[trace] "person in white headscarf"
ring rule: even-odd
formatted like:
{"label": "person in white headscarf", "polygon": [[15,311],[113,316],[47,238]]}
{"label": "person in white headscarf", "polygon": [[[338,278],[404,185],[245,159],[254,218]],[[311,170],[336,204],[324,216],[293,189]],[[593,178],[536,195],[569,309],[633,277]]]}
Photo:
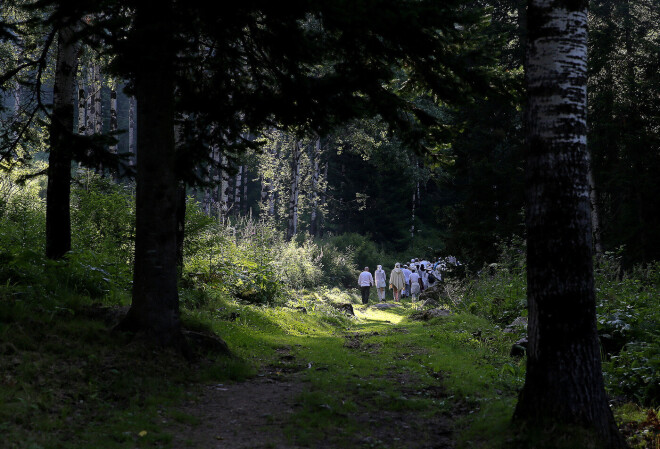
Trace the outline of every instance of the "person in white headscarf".
{"label": "person in white headscarf", "polygon": [[385,271],[382,269],[382,265],[378,265],[375,274],[375,282],[377,290],[378,296],[380,302],[384,302],[385,300],[387,282],[386,275]]}
{"label": "person in white headscarf", "polygon": [[405,284],[406,284],[403,292],[402,293],[402,297],[406,297],[410,296],[410,275],[412,272],[409,268],[407,264],[402,267],[402,271],[404,275],[405,280]]}
{"label": "person in white headscarf", "polygon": [[411,301],[414,303],[417,299],[417,298],[420,293],[420,276],[417,271],[416,267],[413,267],[410,277],[410,287]]}
{"label": "person in white headscarf", "polygon": [[400,267],[400,263],[396,263],[395,268],[391,271],[390,275],[389,286],[393,291],[394,301],[397,302],[399,301],[399,296],[401,292],[405,286],[405,280],[403,272]]}

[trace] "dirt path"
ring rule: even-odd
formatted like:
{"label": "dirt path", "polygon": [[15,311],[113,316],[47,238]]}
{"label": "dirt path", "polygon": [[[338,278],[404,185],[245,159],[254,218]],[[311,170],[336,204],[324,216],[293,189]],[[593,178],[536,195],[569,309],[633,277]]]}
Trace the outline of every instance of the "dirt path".
{"label": "dirt path", "polygon": [[[302,405],[297,402],[300,394],[312,387],[299,369],[285,370],[267,368],[255,378],[242,383],[209,385],[201,391],[198,398],[184,405],[180,411],[195,418],[199,425],[181,425],[173,430],[175,434],[172,447],[176,449],[296,449],[301,448],[285,436],[283,428],[289,420],[291,414],[299,410]],[[351,437],[351,441],[340,446],[334,445],[323,435],[306,447],[321,449],[377,448],[382,449],[453,449],[451,416],[429,417],[411,410],[376,410],[359,404],[351,418],[358,424],[358,429]],[[421,394],[437,398],[447,397],[438,379],[438,385],[418,392],[414,383],[403,374],[391,373],[389,380],[396,383],[402,396],[410,397]],[[362,334],[346,334],[346,346],[358,349],[362,346]],[[294,366],[298,365],[287,350],[278,350],[282,359]],[[338,395],[351,393],[337,391]]]}
{"label": "dirt path", "polygon": [[303,390],[305,385],[296,374],[283,378],[272,373],[262,373],[254,379],[242,383],[230,384],[220,384],[207,386],[198,399],[185,405],[181,411],[200,420],[198,425],[183,427],[177,432],[172,446],[177,449],[191,448],[198,449],[256,449],[265,448],[272,449],[295,448],[286,440],[282,427],[296,407],[296,398]]}

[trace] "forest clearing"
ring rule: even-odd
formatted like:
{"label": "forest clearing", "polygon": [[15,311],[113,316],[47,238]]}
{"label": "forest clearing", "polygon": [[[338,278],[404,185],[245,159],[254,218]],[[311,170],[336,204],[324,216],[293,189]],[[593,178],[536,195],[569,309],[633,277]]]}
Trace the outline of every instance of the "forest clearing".
{"label": "forest clearing", "polygon": [[0,446],[15,449],[129,448],[527,448],[660,449],[660,125],[660,3],[650,0],[294,0],[283,2],[248,0],[226,6],[204,0],[3,0],[0,4]]}

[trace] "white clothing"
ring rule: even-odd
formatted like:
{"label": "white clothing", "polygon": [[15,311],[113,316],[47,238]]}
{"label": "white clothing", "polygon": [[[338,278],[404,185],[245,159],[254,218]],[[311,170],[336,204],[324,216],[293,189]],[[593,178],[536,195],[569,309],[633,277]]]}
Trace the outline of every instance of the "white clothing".
{"label": "white clothing", "polygon": [[379,288],[384,288],[387,286],[386,275],[384,270],[380,269],[375,271],[375,279],[376,287]]}
{"label": "white clothing", "polygon": [[411,293],[412,295],[416,295],[420,293],[420,288],[419,281],[420,277],[418,273],[417,272],[413,272],[410,277],[411,289]]}
{"label": "white clothing", "polygon": [[412,271],[407,268],[403,268],[402,270],[403,272],[406,284],[410,283],[410,277],[412,273]]}
{"label": "white clothing", "polygon": [[358,281],[359,286],[362,287],[371,286],[375,283],[374,282],[373,278],[370,272],[366,271],[362,271],[359,276]]}
{"label": "white clothing", "polygon": [[423,271],[421,276],[423,284],[425,289],[427,289],[429,285],[428,276],[428,272],[424,271]]}

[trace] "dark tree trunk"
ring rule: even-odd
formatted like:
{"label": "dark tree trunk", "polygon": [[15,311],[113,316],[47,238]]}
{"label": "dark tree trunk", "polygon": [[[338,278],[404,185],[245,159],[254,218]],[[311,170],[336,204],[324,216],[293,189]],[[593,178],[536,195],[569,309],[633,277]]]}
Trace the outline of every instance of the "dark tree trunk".
{"label": "dark tree trunk", "polygon": [[128,166],[135,166],[136,152],[135,144],[136,142],[136,102],[135,98],[131,96],[128,100],[129,102],[129,107],[128,118],[129,122],[128,137],[128,149],[129,155]]}
{"label": "dark tree trunk", "polygon": [[134,54],[139,56],[133,61],[135,69],[135,88],[138,107],[137,120],[141,127],[137,140],[136,237],[132,306],[119,329],[145,333],[164,346],[178,346],[182,343],[178,292],[177,287],[177,178],[175,172],[174,107],[174,56],[172,49],[173,6],[171,0],[158,2],[157,8],[154,1],[137,1],[133,48]]}
{"label": "dark tree trunk", "polygon": [[73,41],[74,28],[65,28],[58,33],[58,40],[56,69],[54,81],[53,113],[50,128],[50,146],[48,174],[46,218],[46,256],[51,259],[61,259],[71,248],[70,193],[72,153],[70,146],[73,132],[75,108],[74,103],[74,80],[76,72],[77,58],[77,44]]}
{"label": "dark tree trunk", "polygon": [[528,4],[528,36],[526,78],[528,91],[528,106],[526,115],[527,149],[526,182],[527,208],[526,213],[529,322],[529,337],[526,380],[513,419],[530,427],[550,429],[557,423],[577,426],[593,432],[601,441],[600,447],[614,448],[625,447],[616,427],[604,389],[596,324],[588,176],[588,156],[586,144],[587,1],[530,0]]}

